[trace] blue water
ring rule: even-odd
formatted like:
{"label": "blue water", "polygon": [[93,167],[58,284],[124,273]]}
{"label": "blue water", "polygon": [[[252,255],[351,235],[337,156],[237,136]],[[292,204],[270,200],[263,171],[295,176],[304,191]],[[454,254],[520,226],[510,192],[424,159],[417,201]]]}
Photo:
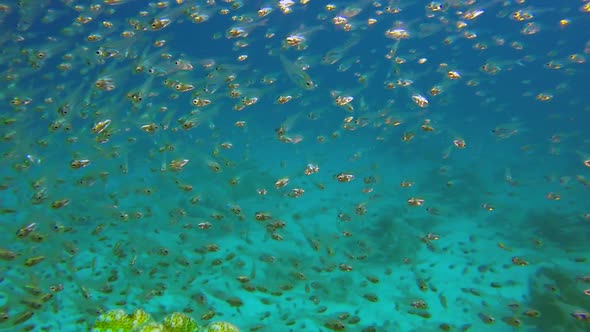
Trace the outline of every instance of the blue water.
{"label": "blue water", "polygon": [[[431,12],[426,1],[334,1],[335,10],[328,10],[326,1],[295,2],[290,13],[282,13],[276,1],[170,2],[167,8],[157,8],[156,2],[128,1],[118,5],[64,1],[7,1],[0,9],[1,137],[0,327],[2,331],[87,331],[107,310],[143,308],[158,320],[173,312],[185,312],[203,325],[216,320],[230,321],[244,331],[332,331],[416,331],[590,331],[589,263],[590,107],[587,94],[590,71],[590,15],[581,1],[447,1],[440,11]],[[306,46],[299,49],[285,45],[286,36],[303,32]],[[321,62],[325,54],[350,43],[334,65]],[[410,37],[397,41],[386,36],[387,29],[405,29]],[[353,27],[347,32],[331,21],[335,16],[346,16]],[[226,38],[229,28],[251,29],[245,38]],[[154,32],[150,25],[154,18],[170,18],[170,25]],[[352,110],[336,105],[336,96],[352,96]],[[95,84],[102,79],[112,80],[114,88],[106,92]],[[421,108],[411,99],[414,94],[428,98],[428,107]],[[195,86],[190,92],[175,91],[174,81]],[[520,31],[533,22],[541,31],[528,36]],[[204,23],[191,23],[190,14],[209,15]],[[111,120],[104,132],[92,132],[98,122]],[[180,59],[194,68],[183,72],[173,62]],[[484,13],[470,21],[463,13],[479,9]],[[195,108],[192,99],[209,99],[210,105]],[[307,164],[319,166],[319,172],[305,175]],[[338,182],[337,174],[353,175],[351,182]],[[87,167],[70,167],[75,160],[89,160]],[[187,159],[188,163],[177,171],[170,163]],[[261,18],[256,11],[267,6],[273,11]],[[317,86],[311,90],[301,85],[307,77]],[[258,212],[269,213],[269,221],[255,220]],[[152,134],[140,128],[150,123],[158,126]],[[41,256],[43,261],[28,267],[28,259]],[[286,186],[275,188],[276,180],[289,178]],[[293,99],[281,105],[276,98],[289,95]],[[258,98],[253,105],[243,107],[245,98]],[[92,17],[87,24],[75,23],[78,17]],[[356,15],[345,9],[354,5],[362,10]],[[90,34],[101,34],[100,41],[87,41]],[[185,121],[194,121],[193,129],[182,129]],[[449,79],[449,71],[459,72],[460,79]],[[436,96],[429,92],[435,85],[443,90]],[[166,40],[165,47],[153,46],[156,40]],[[134,93],[142,96],[140,103],[130,100]],[[136,34],[129,39],[120,35],[125,31]],[[133,29],[132,19],[145,28]],[[513,19],[515,13],[533,18]],[[201,318],[213,309],[214,318]],[[298,198],[292,189],[305,190]],[[281,55],[293,66],[282,65]]]}

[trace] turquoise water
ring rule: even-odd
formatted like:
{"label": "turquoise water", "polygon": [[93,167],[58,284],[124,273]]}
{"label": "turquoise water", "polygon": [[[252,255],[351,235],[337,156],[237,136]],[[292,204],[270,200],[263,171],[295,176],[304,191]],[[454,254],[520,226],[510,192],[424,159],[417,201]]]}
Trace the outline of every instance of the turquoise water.
{"label": "turquoise water", "polygon": [[4,1],[0,7],[1,138],[0,331],[88,331],[107,310],[143,308],[159,321],[172,312],[185,312],[203,325],[218,320],[231,322],[244,331],[590,331],[590,244],[590,154],[588,84],[590,76],[590,3],[582,1],[308,1],[209,1],[149,2],[128,0],[86,1]]}

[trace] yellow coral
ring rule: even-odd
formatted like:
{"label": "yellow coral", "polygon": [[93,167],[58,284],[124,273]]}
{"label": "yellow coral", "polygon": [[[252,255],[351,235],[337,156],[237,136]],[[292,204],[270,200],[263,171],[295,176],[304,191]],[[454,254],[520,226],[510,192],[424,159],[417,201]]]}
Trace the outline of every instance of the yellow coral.
{"label": "yellow coral", "polygon": [[111,310],[101,315],[95,324],[93,331],[98,332],[130,332],[142,326],[151,321],[151,317],[148,313],[141,309],[136,309],[133,313],[129,315],[124,311],[120,309],[114,309],[116,310]]}
{"label": "yellow coral", "polygon": [[197,323],[194,319],[183,313],[175,312],[165,318],[163,324],[165,327],[167,332],[197,332],[201,330]]}
{"label": "yellow coral", "polygon": [[133,331],[142,332],[165,332],[169,331],[164,327],[164,325],[159,323],[153,322],[147,324],[142,326],[138,329],[137,329]]}
{"label": "yellow coral", "polygon": [[132,323],[132,328],[137,328],[152,321],[150,314],[145,311],[141,309],[136,309],[129,317]]}
{"label": "yellow coral", "polygon": [[127,332],[132,330],[132,321],[128,315],[123,310],[118,309],[114,310],[111,310],[99,316],[92,331],[99,332],[105,331],[122,332]]}
{"label": "yellow coral", "polygon": [[228,322],[222,321],[216,321],[216,322],[209,323],[205,329],[205,332],[238,332],[240,331],[238,327]]}
{"label": "yellow coral", "polygon": [[137,309],[131,314],[126,314],[126,312],[120,309],[115,309],[105,313],[98,318],[92,330],[94,332],[239,332],[240,330],[234,325],[228,322],[222,321],[212,322],[205,327],[201,327],[194,319],[182,313],[174,313],[166,317],[162,323],[158,323],[154,322],[149,314],[141,309]]}

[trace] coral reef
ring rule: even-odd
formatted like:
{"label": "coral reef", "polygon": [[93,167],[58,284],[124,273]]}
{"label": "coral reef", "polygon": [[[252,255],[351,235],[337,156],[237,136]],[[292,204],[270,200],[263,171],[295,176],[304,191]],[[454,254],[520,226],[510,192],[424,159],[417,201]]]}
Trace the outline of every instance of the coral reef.
{"label": "coral reef", "polygon": [[135,310],[132,314],[128,314],[124,311],[120,309],[116,309],[107,312],[101,315],[97,320],[92,330],[94,332],[187,332],[240,332],[238,327],[228,322],[220,321],[212,322],[205,326],[201,326],[192,318],[185,314],[176,312],[165,317],[162,323],[155,322],[152,318],[150,314],[141,309]]}

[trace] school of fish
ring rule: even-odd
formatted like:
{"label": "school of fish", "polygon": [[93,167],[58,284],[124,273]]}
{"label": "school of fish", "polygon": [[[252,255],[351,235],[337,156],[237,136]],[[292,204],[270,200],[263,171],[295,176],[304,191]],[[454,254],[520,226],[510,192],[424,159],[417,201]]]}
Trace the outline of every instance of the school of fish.
{"label": "school of fish", "polygon": [[246,331],[590,331],[590,94],[590,1],[474,0],[421,1],[413,0],[174,0],[164,1],[122,0],[0,0],[0,227],[0,331],[87,331],[107,311],[144,309],[159,320],[171,312],[184,312],[203,325],[219,320],[230,322]]}

